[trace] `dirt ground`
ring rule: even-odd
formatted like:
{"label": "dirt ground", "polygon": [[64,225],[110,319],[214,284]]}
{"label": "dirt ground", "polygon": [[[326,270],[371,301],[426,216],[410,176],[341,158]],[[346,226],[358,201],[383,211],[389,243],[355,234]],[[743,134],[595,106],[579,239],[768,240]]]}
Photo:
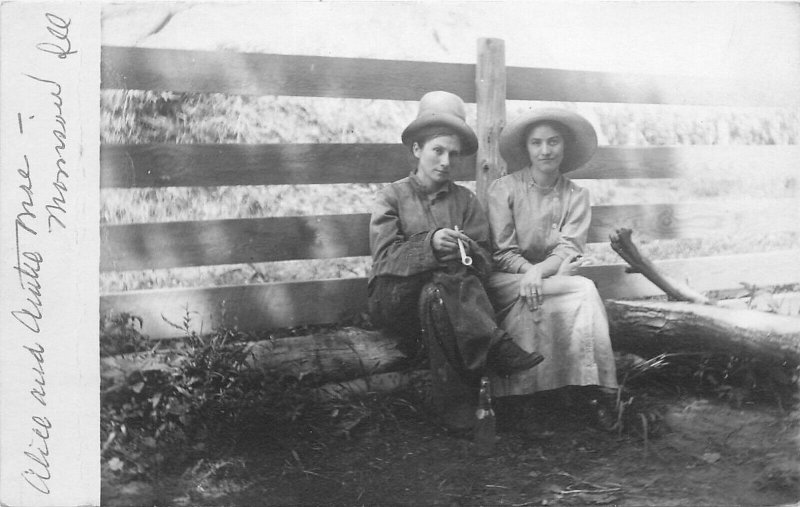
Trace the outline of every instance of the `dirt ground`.
{"label": "dirt ground", "polygon": [[603,432],[592,427],[578,411],[558,407],[547,398],[516,402],[516,407],[498,406],[498,441],[492,456],[478,457],[469,438],[448,432],[427,418],[416,405],[399,396],[382,400],[380,409],[340,414],[340,431],[332,433],[315,431],[278,438],[254,431],[251,438],[211,458],[200,459],[182,470],[162,474],[152,482],[124,482],[105,467],[103,475],[103,505],[245,506],[262,505],[509,505],[732,506],[795,505],[800,499],[800,463],[798,433],[800,417],[773,403],[745,403],[738,407],[718,398],[663,393],[644,396],[642,415],[651,414],[646,431],[638,413],[624,432]]}

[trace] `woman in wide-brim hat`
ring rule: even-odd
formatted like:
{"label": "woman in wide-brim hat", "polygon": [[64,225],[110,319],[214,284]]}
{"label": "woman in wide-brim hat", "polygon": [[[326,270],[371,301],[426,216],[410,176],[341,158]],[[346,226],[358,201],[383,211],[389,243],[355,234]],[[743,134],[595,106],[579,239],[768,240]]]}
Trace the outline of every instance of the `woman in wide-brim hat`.
{"label": "woman in wide-brim hat", "polygon": [[[462,100],[452,93],[437,91],[426,94],[420,101],[418,115],[402,133],[401,138],[414,158],[414,167],[408,176],[385,187],[378,193],[370,221],[370,245],[373,261],[368,291],[370,312],[373,323],[400,336],[404,350],[411,353],[418,349],[421,336],[421,318],[428,320],[426,328],[434,337],[453,368],[472,386],[488,369],[502,376],[532,367],[542,359],[536,353],[523,351],[496,325],[493,309],[481,281],[492,271],[488,222],[485,214],[472,191],[454,183],[451,178],[465,158],[477,150],[477,137],[465,121],[465,108]],[[469,267],[462,263],[459,241],[473,261]],[[461,421],[465,426],[470,425],[475,411],[467,411],[468,416]]]}
{"label": "woman in wide-brim hat", "polygon": [[[604,306],[592,281],[576,274],[584,251],[591,219],[591,210],[588,191],[572,182],[565,174],[580,167],[590,160],[597,148],[597,133],[585,118],[569,110],[550,108],[530,111],[509,124],[502,132],[499,143],[501,154],[508,164],[509,174],[496,180],[489,188],[488,211],[494,252],[495,270],[486,285],[503,327],[523,349],[540,351],[546,358],[538,368],[498,380],[495,386],[496,395],[519,395],[574,386],[592,386],[581,390],[593,404],[606,393],[617,388],[616,372]],[[597,422],[608,425],[612,422],[606,419]]]}

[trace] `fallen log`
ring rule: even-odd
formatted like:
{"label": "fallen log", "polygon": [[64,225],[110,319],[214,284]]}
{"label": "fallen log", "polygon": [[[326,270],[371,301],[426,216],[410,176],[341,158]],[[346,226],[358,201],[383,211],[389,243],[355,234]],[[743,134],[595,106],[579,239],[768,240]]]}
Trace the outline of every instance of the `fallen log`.
{"label": "fallen log", "polygon": [[310,381],[335,382],[354,379],[377,374],[400,370],[409,363],[408,359],[397,347],[397,339],[377,331],[371,331],[354,328],[345,328],[331,333],[254,342],[247,346],[254,366],[267,373],[281,377],[291,376],[300,380],[306,379]]}
{"label": "fallen log", "polygon": [[[631,301],[605,300],[614,351],[628,352],[647,357],[663,353],[686,351],[699,351],[737,355],[743,354],[794,366],[800,364],[800,318],[785,316],[753,310],[732,309],[693,303],[644,300]],[[385,373],[421,367],[419,362],[415,367],[398,348],[394,338],[383,333],[355,328],[345,328],[331,333],[254,342],[248,345],[253,366],[272,376],[297,378],[315,385],[342,382]],[[101,359],[101,376],[107,386],[119,385],[135,370],[168,368],[176,365],[182,356],[164,353],[153,355],[126,355]]]}
{"label": "fallen log", "polygon": [[796,366],[800,363],[800,318],[781,315],[754,310],[736,309],[685,302],[605,300],[605,304],[608,315],[612,345],[615,350],[622,350],[647,357],[662,353],[689,350],[751,356]]}
{"label": "fallen log", "polygon": [[729,353],[736,355],[745,354],[787,362],[794,365],[800,364],[800,319],[755,310],[726,308],[688,286],[661,273],[649,259],[642,255],[632,240],[632,230],[622,227],[609,237],[612,249],[628,263],[630,272],[640,273],[665,292],[671,302],[605,300],[613,346],[639,355],[652,355],[679,350],[688,350]]}
{"label": "fallen log", "polygon": [[[409,365],[409,359],[397,348],[397,339],[378,331],[372,331],[355,328],[343,328],[335,332],[252,342],[246,345],[251,366],[275,378],[289,377],[312,384],[333,383],[351,380],[378,374],[402,370]],[[106,390],[122,385],[130,374],[136,371],[161,370],[166,371],[178,366],[186,357],[169,349],[155,352],[133,353],[101,358],[101,378]]]}

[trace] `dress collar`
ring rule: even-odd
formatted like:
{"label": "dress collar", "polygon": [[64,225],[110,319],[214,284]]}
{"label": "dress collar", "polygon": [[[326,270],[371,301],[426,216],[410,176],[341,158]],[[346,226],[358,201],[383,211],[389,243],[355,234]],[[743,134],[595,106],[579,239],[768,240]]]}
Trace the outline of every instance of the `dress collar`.
{"label": "dress collar", "polygon": [[528,166],[522,170],[523,174],[523,178],[527,187],[532,188],[541,192],[548,193],[560,186],[563,180],[563,175],[559,173],[558,177],[553,185],[549,187],[540,186],[534,181],[533,174],[532,166]]}

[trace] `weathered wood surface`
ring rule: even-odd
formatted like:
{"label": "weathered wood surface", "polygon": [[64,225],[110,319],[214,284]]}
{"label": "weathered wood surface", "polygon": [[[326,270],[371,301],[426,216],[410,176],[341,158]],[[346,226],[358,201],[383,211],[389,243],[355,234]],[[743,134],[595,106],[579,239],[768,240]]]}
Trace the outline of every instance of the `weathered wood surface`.
{"label": "weathered wood surface", "polygon": [[[697,351],[743,355],[793,365],[800,365],[800,318],[773,314],[754,310],[731,309],[722,307],[680,302],[605,300],[614,351],[628,352],[648,357],[668,352]],[[267,374],[279,377],[288,376],[318,384],[345,381],[395,371],[412,366],[406,357],[397,348],[395,339],[380,332],[346,328],[330,333],[255,342],[248,345],[253,365]],[[171,364],[166,356],[129,355],[101,359],[101,376],[109,384],[119,383],[134,370],[162,367]],[[416,369],[423,366],[416,362]]]}
{"label": "weathered wood surface", "polygon": [[476,133],[479,143],[475,166],[476,193],[479,201],[486,209],[488,188],[491,183],[506,173],[505,163],[499,152],[499,136],[505,124],[506,79],[505,50],[504,40],[499,39],[478,39],[477,55],[478,55],[475,78],[477,109],[477,118]]}
{"label": "weathered wood surface", "polygon": [[728,80],[694,77],[585,71],[566,71],[551,69],[509,67],[507,71],[508,77],[508,99],[513,100],[545,100],[549,101],[695,105],[727,105],[792,107],[800,101],[792,84],[775,82],[767,83],[762,80]]}
{"label": "weathered wood surface", "polygon": [[102,46],[101,51],[101,88],[257,95],[278,95],[378,99],[417,100],[427,91],[441,89],[453,92],[470,102],[474,102],[474,65],[462,64],[332,57],[264,54],[227,51],[200,51]]}
{"label": "weathered wood surface", "polygon": [[[407,148],[399,144],[175,144],[102,144],[100,148],[101,160],[100,187],[156,187],[305,184],[377,183],[394,181],[407,175],[412,165]],[[800,145],[782,146],[695,146],[635,147],[601,146],[587,165],[569,174],[572,179],[681,178],[700,174],[708,178],[721,178],[753,166],[768,167],[771,175],[778,177],[794,174],[800,155]],[[458,181],[474,181],[476,157],[470,155],[453,176]]]}
{"label": "weathered wood surface", "polygon": [[[675,279],[686,281],[694,289],[700,291],[722,291],[741,290],[744,283],[765,287],[800,283],[800,266],[797,262],[800,250],[787,250],[761,253],[653,261],[657,268]],[[626,263],[601,266],[587,266],[579,269],[579,273],[592,279],[595,283],[602,297],[608,299],[633,299],[664,295],[663,291],[640,274],[628,273]]]}
{"label": "weathered wood surface", "polygon": [[[468,102],[475,102],[475,65],[432,62],[403,61],[211,51],[199,51],[103,46],[101,50],[101,87],[105,89],[130,89],[259,95],[283,95],[406,100],[417,100],[427,91],[441,89],[452,91]],[[585,102],[732,105],[791,107],[800,103],[796,90],[775,80],[728,80],[675,76],[507,67],[508,99],[514,100]]]}
{"label": "weathered wood surface", "polygon": [[101,227],[100,271],[115,271],[262,262],[298,259],[321,259],[369,255],[369,214],[353,214],[349,215],[319,215],[303,217],[283,217],[256,219],[239,219],[135,224]]}
{"label": "weathered wood surface", "polygon": [[[193,313],[192,329],[208,331],[213,326],[236,325],[243,330],[252,331],[304,325],[342,322],[366,310],[366,278],[351,278],[301,282],[290,282],[201,288],[138,290],[100,296],[100,315],[112,312],[125,312],[142,317],[144,321],[144,333],[154,338],[180,337],[182,333],[163,321],[162,314],[173,322],[181,323],[187,307]],[[772,286],[800,282],[799,250],[752,254],[657,261],[658,268],[681,280],[689,278],[691,287],[701,291],[742,289],[741,282],[762,286]],[[663,295],[661,290],[641,275],[626,273],[627,264],[581,267],[581,273],[594,280],[603,298],[630,299]]]}
{"label": "weathered wood surface", "polygon": [[[391,182],[407,176],[412,166],[411,156],[407,149],[399,143],[349,144],[298,144],[101,144],[101,187],[156,187],[307,184],[375,183]],[[469,157],[454,174],[455,179],[462,181],[474,179],[474,157]]]}
{"label": "weathered wood surface", "polygon": [[256,342],[249,345],[248,349],[252,354],[253,364],[266,373],[282,376],[287,375],[300,379],[308,377],[314,377],[327,382],[346,380],[397,370],[406,362],[406,357],[397,349],[396,340],[377,331],[367,331],[354,328],[348,328],[336,332],[315,335]]}
{"label": "weathered wood surface", "polygon": [[719,202],[700,202],[665,204],[649,204],[602,206],[593,206],[588,241],[592,243],[606,242],[620,228],[635,229],[639,238],[656,239],[697,238],[738,235],[745,237],[766,232],[795,231],[800,228],[800,210],[795,199],[750,200],[745,207],[741,201]]}
{"label": "weathered wood surface", "polygon": [[685,302],[627,301],[606,300],[605,304],[609,319],[613,348],[648,356],[670,351],[685,350],[732,353],[758,357],[796,365],[800,364],[800,317],[793,317],[752,310],[735,309]]}
{"label": "weathered wood surface", "polygon": [[129,291],[112,295],[100,296],[100,315],[123,312],[143,318],[142,332],[154,339],[183,337],[185,332],[168,324],[164,319],[180,325],[188,311],[190,319],[189,330],[199,332],[206,332],[219,327],[236,327],[243,331],[258,331],[315,324],[345,322],[364,311],[366,306],[366,280],[362,278],[322,280],[182,289],[161,289]]}
{"label": "weathered wood surface", "polygon": [[[369,255],[369,214],[319,215],[303,217],[283,217],[151,223],[101,226],[100,271],[115,271],[276,261],[298,259],[318,259]],[[607,242],[618,228],[636,229],[638,237],[649,239],[702,238],[756,235],[765,232],[796,231],[800,225],[800,208],[793,199],[754,200],[744,209],[739,202],[597,206],[592,207],[592,221],[588,239],[590,243]]]}
{"label": "weathered wood surface", "polygon": [[[253,342],[247,344],[247,350],[252,354],[249,359],[251,365],[269,375],[277,378],[290,377],[318,384],[345,381],[398,370],[408,365],[408,360],[397,348],[395,339],[378,331],[371,331],[355,328],[344,328],[334,332]],[[179,364],[181,355],[162,353],[143,353],[101,358],[101,377],[111,384],[118,384],[133,371],[145,369],[159,369]]]}
{"label": "weathered wood surface", "polygon": [[796,175],[797,161],[800,157],[800,145],[694,145],[692,146],[656,146],[638,147],[604,146],[599,147],[592,159],[584,166],[568,174],[572,179],[687,178],[700,176],[711,179],[722,179],[733,174],[739,174],[754,167],[768,168],[771,177],[783,177]]}

